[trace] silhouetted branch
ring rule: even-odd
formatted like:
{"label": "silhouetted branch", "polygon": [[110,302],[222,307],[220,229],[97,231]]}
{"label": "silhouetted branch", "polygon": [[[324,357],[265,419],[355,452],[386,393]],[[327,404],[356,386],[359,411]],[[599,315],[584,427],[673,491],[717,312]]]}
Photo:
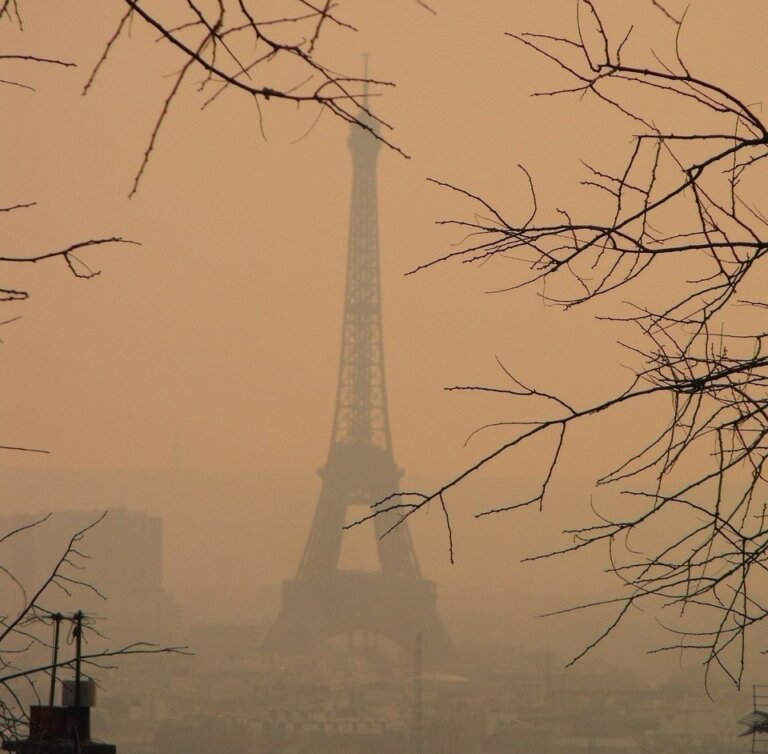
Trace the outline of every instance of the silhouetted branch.
{"label": "silhouetted branch", "polygon": [[320,108],[346,123],[356,123],[388,146],[404,155],[403,151],[380,131],[392,127],[370,111],[365,93],[370,85],[381,88],[394,85],[387,81],[338,73],[321,61],[318,51],[322,30],[330,24],[344,31],[355,31],[355,26],[336,15],[337,4],[331,0],[286,2],[278,15],[262,16],[263,7],[249,0],[222,0],[209,4],[188,0],[184,5],[170,8],[164,3],[133,0],[122,0],[126,7],[85,85],[83,94],[88,92],[121,38],[134,19],[150,27],[180,57],[180,68],[162,104],[130,193],[135,194],[155,146],[159,131],[189,74],[199,70],[204,76],[196,88],[203,97],[202,108],[229,90],[254,102],[261,120],[261,104],[276,100]]}
{"label": "silhouetted branch", "polygon": [[[763,302],[739,299],[738,294],[761,284],[768,245],[768,217],[752,198],[740,195],[748,177],[755,178],[768,158],[768,128],[749,101],[714,81],[694,75],[679,50],[683,23],[663,3],[651,0],[649,8],[663,19],[673,40],[674,58],[651,67],[629,28],[615,39],[606,31],[597,1],[577,0],[575,31],[570,37],[524,32],[508,35],[571,78],[573,85],[536,93],[553,97],[571,93],[593,98],[625,116],[635,135],[625,163],[617,170],[583,163],[589,175],[582,184],[598,190],[609,203],[606,213],[579,217],[571,211],[541,209],[529,173],[523,186],[531,198],[532,213],[518,222],[506,218],[493,202],[463,188],[435,180],[480,207],[482,219],[441,221],[470,233],[461,247],[415,268],[412,272],[455,261],[471,265],[513,255],[524,271],[499,283],[496,293],[535,286],[546,303],[564,310],[604,301],[601,317],[627,329],[626,348],[635,372],[623,389],[579,408],[571,398],[528,388],[504,368],[509,385],[448,388],[490,392],[512,401],[534,419],[488,424],[511,429],[505,440],[441,486],[408,502],[420,510],[496,459],[528,446],[538,435],[552,435],[552,444],[541,458],[541,482],[536,495],[477,515],[543,504],[571,437],[570,429],[599,414],[609,414],[626,405],[656,410],[662,397],[667,407],[653,438],[595,482],[623,493],[627,514],[600,517],[600,522],[567,531],[572,544],[533,559],[565,555],[588,546],[607,545],[611,572],[618,578],[620,612],[575,661],[620,626],[631,608],[651,603],[679,618],[664,625],[684,638],[673,646],[700,650],[707,670],[718,666],[738,685],[744,668],[744,645],[747,632],[768,615],[764,594],[768,579],[768,522],[766,518],[766,464],[768,460],[768,329]],[[664,122],[683,108],[697,126],[689,131]],[[670,296],[657,295],[660,279]],[[751,325],[744,317],[745,307],[753,310]]]}
{"label": "silhouetted branch", "polygon": [[[46,577],[29,592],[13,573],[12,569],[0,563],[0,574],[12,583],[21,597],[21,607],[8,614],[0,616],[0,740],[18,736],[20,727],[28,724],[17,683],[22,683],[33,696],[39,700],[38,682],[49,678],[56,669],[75,667],[77,657],[62,659],[54,655],[55,661],[39,663],[39,652],[31,653],[35,649],[50,651],[54,648],[45,633],[56,621],[73,620],[76,616],[66,616],[45,607],[44,600],[52,599],[52,588],[60,588],[66,596],[72,596],[73,590],[90,592],[103,599],[107,599],[93,584],[83,578],[69,575],[83,569],[78,562],[88,558],[78,547],[87,534],[103,520],[105,513],[71,535]],[[174,654],[187,654],[187,648],[180,646],[162,646],[145,642],[134,642],[121,647],[92,650],[80,656],[80,662],[98,669],[114,667],[113,658],[135,655]],[[0,535],[0,546],[10,540],[47,524],[51,518],[49,514]],[[78,614],[81,624],[92,634],[104,639],[87,620],[82,624],[82,614]]]}

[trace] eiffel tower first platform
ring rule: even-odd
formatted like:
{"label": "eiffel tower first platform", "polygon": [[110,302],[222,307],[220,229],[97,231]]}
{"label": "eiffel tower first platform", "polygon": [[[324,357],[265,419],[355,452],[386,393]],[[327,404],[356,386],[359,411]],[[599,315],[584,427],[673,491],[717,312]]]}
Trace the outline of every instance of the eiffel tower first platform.
{"label": "eiffel tower first platform", "polygon": [[354,162],[342,341],[333,428],[327,462],[320,472],[322,484],[312,526],[296,578],[283,583],[282,608],[268,636],[266,647],[285,653],[304,652],[334,636],[363,630],[383,635],[410,651],[420,633],[426,662],[433,663],[450,658],[452,645],[436,608],[436,584],[422,577],[406,521],[392,529],[401,513],[391,511],[373,519],[380,567],[379,571],[353,571],[338,568],[343,532],[348,506],[369,504],[399,490],[401,471],[394,462],[388,417],[383,352],[378,230],[376,165],[380,142],[360,126],[352,124],[348,143]]}

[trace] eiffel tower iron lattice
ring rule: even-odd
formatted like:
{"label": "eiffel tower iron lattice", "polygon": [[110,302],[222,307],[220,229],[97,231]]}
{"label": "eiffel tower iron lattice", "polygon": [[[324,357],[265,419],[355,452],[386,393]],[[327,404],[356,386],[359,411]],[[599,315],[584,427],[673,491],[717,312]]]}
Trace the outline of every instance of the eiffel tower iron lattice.
{"label": "eiffel tower iron lattice", "polygon": [[267,646],[282,652],[302,652],[336,635],[363,630],[383,635],[409,650],[419,633],[423,637],[425,660],[439,660],[451,656],[451,643],[436,608],[436,584],[422,577],[406,521],[392,528],[401,514],[392,510],[373,519],[380,571],[348,571],[338,567],[348,508],[353,505],[367,505],[398,490],[401,471],[395,464],[390,436],[384,368],[379,257],[376,168],[380,142],[360,126],[352,125],[348,143],[354,161],[342,340],[334,418],[327,462],[321,470],[321,489],[312,525],[296,579],[284,582],[282,608],[268,636]]}

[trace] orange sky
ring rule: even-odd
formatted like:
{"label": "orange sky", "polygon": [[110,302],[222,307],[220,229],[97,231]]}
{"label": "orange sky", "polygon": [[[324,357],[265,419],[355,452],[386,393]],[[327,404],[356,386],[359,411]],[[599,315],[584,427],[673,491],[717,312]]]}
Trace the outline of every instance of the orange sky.
{"label": "orange sky", "polygon": [[[265,110],[266,142],[260,135],[256,110],[238,96],[224,98],[203,113],[191,89],[180,98],[166,123],[137,196],[127,197],[176,61],[137,24],[131,39],[122,39],[87,97],[79,92],[123,8],[115,2],[64,4],[50,0],[23,6],[25,31],[2,24],[3,48],[71,59],[78,69],[12,68],[38,92],[4,88],[1,204],[37,200],[38,206],[3,219],[3,248],[22,255],[92,237],[121,235],[142,245],[104,248],[82,255],[103,274],[91,281],[73,279],[61,261],[4,271],[4,281],[31,290],[32,299],[2,313],[23,318],[3,329],[0,443],[50,449],[46,458],[5,453],[0,458],[4,466],[147,467],[311,471],[324,462],[330,433],[341,323],[351,169],[344,124],[325,114],[310,135],[295,143],[316,116],[315,110],[270,103]],[[515,417],[515,407],[497,399],[445,393],[444,385],[504,382],[493,357],[529,380],[578,402],[597,399],[609,385],[624,385],[627,357],[615,346],[616,328],[592,321],[595,308],[565,313],[543,307],[535,293],[484,295],[513,273],[503,262],[470,268],[452,263],[406,278],[403,272],[446,251],[460,236],[433,223],[443,217],[470,216],[474,207],[425,181],[431,175],[490,197],[513,218],[527,217],[531,201],[517,163],[524,163],[537,182],[539,205],[589,209],[595,200],[576,185],[584,176],[579,159],[617,168],[626,152],[633,128],[604,107],[570,98],[529,98],[531,91],[563,83],[555,69],[503,35],[506,30],[564,31],[572,27],[572,0],[477,1],[432,0],[436,17],[409,0],[373,4],[360,1],[340,5],[359,33],[329,33],[321,50],[328,60],[353,72],[367,50],[373,75],[396,82],[375,107],[395,128],[392,138],[412,159],[384,150],[379,161],[381,246],[387,378],[396,461],[412,475],[434,477],[455,473],[505,434],[490,432],[463,446],[467,434],[484,422]],[[768,5],[757,0],[697,0],[690,5],[682,49],[697,72],[733,87],[750,103],[764,97],[768,76],[762,62]],[[593,478],[634,446],[633,430],[650,431],[654,411],[585,426],[564,455],[562,478]],[[541,447],[497,463],[490,474],[508,479],[537,476]],[[609,22],[621,29],[639,0],[611,0]]]}
{"label": "orange sky", "polygon": [[[190,91],[180,100],[165,125],[139,194],[126,199],[173,64],[137,25],[131,40],[122,40],[87,98],[78,93],[117,15],[103,4],[89,9],[86,23],[51,2],[27,10],[24,36],[5,28],[10,44],[75,60],[79,69],[25,72],[39,92],[7,90],[5,160],[13,180],[5,184],[4,201],[37,200],[40,205],[7,221],[6,236],[20,254],[92,236],[117,234],[141,242],[141,247],[114,247],[85,254],[103,273],[97,281],[73,280],[60,263],[12,272],[15,282],[30,285],[33,301],[16,309],[24,318],[5,331],[2,356],[11,382],[0,401],[4,442],[51,449],[49,463],[78,466],[164,466],[177,457],[193,468],[307,469],[322,461],[329,435],[340,330],[350,176],[345,126],[326,115],[306,140],[292,144],[316,115],[278,104],[265,109],[266,144],[259,134],[255,109],[234,95],[201,114]],[[591,159],[625,147],[628,133],[607,128],[620,120],[605,110],[564,100],[529,99],[529,92],[559,80],[555,71],[502,34],[505,29],[566,27],[572,16],[572,2],[441,4],[436,18],[413,2],[372,12],[362,4],[349,5],[360,33],[329,36],[327,57],[354,69],[364,49],[371,53],[372,71],[398,84],[381,99],[380,112],[396,126],[393,138],[413,159],[384,152],[380,161],[380,208],[387,370],[396,454],[403,467],[428,474],[449,472],[476,456],[484,441],[464,451],[462,441],[477,424],[509,413],[504,403],[442,393],[443,385],[501,381],[494,355],[521,375],[559,389],[579,399],[586,382],[623,379],[609,328],[590,325],[592,312],[563,314],[542,308],[535,294],[483,296],[511,274],[503,263],[471,269],[454,264],[405,279],[404,271],[447,250],[459,237],[433,224],[444,216],[471,215],[475,208],[426,182],[427,175],[447,180],[494,198],[511,216],[525,216],[531,204],[517,163],[523,162],[536,178],[540,203],[560,204],[579,178],[579,157]],[[3,463],[28,463],[15,455]],[[698,31],[694,12],[689,36]]]}

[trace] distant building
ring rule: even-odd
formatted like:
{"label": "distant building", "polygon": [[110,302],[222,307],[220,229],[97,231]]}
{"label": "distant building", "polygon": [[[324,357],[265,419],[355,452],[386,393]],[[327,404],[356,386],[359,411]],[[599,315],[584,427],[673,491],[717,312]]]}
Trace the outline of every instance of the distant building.
{"label": "distant building", "polygon": [[[162,569],[162,522],[160,518],[124,509],[113,509],[74,544],[74,550],[61,572],[64,577],[59,586],[49,586],[41,603],[48,609],[65,612],[81,609],[95,621],[95,627],[114,644],[141,640],[165,643],[178,639],[181,629],[181,612],[172,595],[163,588]],[[98,520],[104,511],[79,511],[73,510],[53,514],[47,520],[0,543],[0,564],[13,574],[28,595],[33,594],[47,579],[66,550],[73,536]],[[44,513],[28,515],[0,516],[0,536],[42,518]],[[20,607],[24,598],[19,588],[2,588],[2,608],[12,612]]]}

